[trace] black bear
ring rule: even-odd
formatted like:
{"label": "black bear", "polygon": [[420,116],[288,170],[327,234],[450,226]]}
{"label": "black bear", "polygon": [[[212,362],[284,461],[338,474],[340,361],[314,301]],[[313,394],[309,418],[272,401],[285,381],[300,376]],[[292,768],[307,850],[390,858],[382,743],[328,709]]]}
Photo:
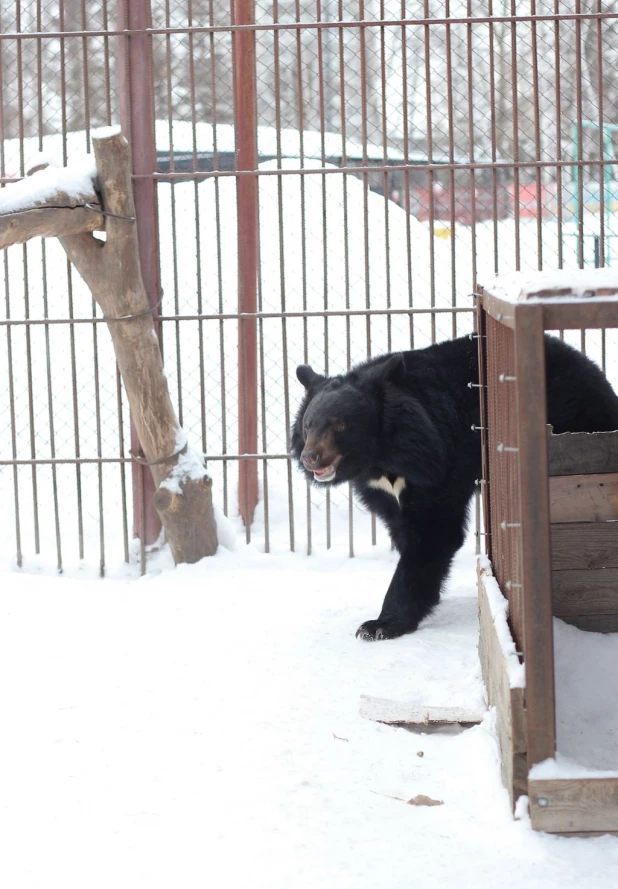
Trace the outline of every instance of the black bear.
{"label": "black bear", "polygon": [[[478,382],[478,358],[476,340],[468,336],[417,350],[384,355],[361,364],[342,376],[324,377],[305,365],[297,368],[297,377],[307,390],[292,429],[292,451],[308,478],[325,486],[350,482],[362,502],[385,522],[400,558],[378,618],[363,623],[355,635],[366,640],[389,639],[416,630],[419,624],[436,606],[454,555],[464,542],[470,500],[481,471],[480,435],[471,428],[480,424],[478,390],[467,385]],[[546,335],[548,421],[556,433],[618,430],[618,398],[601,371],[590,359],[558,339]]]}

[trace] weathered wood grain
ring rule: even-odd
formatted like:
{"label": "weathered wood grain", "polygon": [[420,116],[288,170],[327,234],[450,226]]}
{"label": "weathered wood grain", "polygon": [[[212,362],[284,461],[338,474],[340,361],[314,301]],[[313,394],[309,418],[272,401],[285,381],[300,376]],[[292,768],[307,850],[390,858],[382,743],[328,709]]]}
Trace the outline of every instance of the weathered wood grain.
{"label": "weathered wood grain", "polygon": [[[100,210],[99,199],[93,188],[92,193],[78,198],[60,192],[44,201],[36,202],[32,207],[3,214],[0,204],[0,249],[22,243],[34,237],[57,237],[105,229],[105,219],[101,214],[82,206],[87,203]],[[7,188],[19,190],[19,182]]]}
{"label": "weathered wood grain", "polygon": [[618,522],[592,522],[590,523],[574,523],[552,524],[551,531],[552,570],[580,570],[600,568],[618,568]]}
{"label": "weathered wood grain", "polygon": [[550,501],[550,512],[552,523],[593,522],[613,521],[618,519],[618,472],[601,474],[558,476],[549,479]]}
{"label": "weathered wood grain", "polygon": [[515,323],[516,383],[520,509],[524,656],[526,665],[527,752],[529,766],[553,756],[555,751],[555,702],[553,636],[551,590],[550,509],[548,482],[546,382],[543,306],[526,303],[514,306]]}
{"label": "weathered wood grain", "polygon": [[[565,833],[574,832],[595,832],[618,831],[618,778],[541,779],[529,779],[529,804],[532,827],[537,830]],[[539,800],[547,802],[539,806]]]}
{"label": "weathered wood grain", "polygon": [[549,434],[548,439],[549,476],[618,472],[618,432],[604,432],[602,433],[568,433],[557,435]]}
{"label": "weathered wood grain", "polygon": [[599,615],[618,614],[618,568],[601,568],[593,570],[552,571],[552,599],[555,617],[565,618],[581,615]]}

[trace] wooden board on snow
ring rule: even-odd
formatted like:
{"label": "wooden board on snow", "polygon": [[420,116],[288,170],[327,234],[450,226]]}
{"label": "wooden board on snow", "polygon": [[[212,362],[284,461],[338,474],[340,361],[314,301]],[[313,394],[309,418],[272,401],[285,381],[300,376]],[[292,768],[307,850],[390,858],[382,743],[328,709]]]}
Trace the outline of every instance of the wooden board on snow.
{"label": "wooden board on snow", "polygon": [[484,714],[476,710],[469,710],[464,708],[421,706],[412,703],[398,702],[376,697],[361,695],[360,715],[365,718],[388,724],[430,725],[449,724],[461,724],[468,725],[479,724],[482,720]]}

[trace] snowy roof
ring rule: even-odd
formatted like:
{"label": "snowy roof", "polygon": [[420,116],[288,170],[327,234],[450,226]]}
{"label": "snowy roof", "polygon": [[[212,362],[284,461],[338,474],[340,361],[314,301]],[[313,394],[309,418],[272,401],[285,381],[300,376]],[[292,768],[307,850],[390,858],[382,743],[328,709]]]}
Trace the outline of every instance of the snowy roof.
{"label": "snowy roof", "polygon": [[532,272],[518,272],[495,276],[493,281],[481,284],[484,291],[502,299],[513,303],[532,300],[571,301],[575,299],[592,298],[616,299],[618,295],[618,270],[609,268],[595,269],[563,269]]}

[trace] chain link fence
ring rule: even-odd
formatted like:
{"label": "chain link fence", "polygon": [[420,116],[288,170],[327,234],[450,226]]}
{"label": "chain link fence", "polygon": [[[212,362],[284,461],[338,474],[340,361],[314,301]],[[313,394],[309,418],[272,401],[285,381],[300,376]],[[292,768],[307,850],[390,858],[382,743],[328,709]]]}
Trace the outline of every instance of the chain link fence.
{"label": "chain link fence", "polygon": [[[134,145],[152,145],[152,168],[135,167],[134,183],[156,182],[160,294],[159,322],[170,392],[190,441],[206,454],[218,502],[249,541],[267,551],[363,551],[387,537],[344,489],[326,493],[309,489],[289,460],[289,427],[302,392],[293,368],[307,362],[321,372],[339,373],[372,354],[426,345],[473,329],[472,291],[499,271],[615,264],[618,198],[615,177],[618,118],[618,3],[595,0],[438,0],[291,0],[287,2],[200,0],[7,2],[0,7],[0,177],[4,186],[21,177],[38,151],[62,164],[90,150],[92,128],[121,120]],[[3,563],[46,569],[98,568],[102,573],[123,573],[126,562],[146,563],[144,478],[131,459],[130,417],[106,327],[88,291],[53,238],[4,251],[1,262],[0,373],[7,382],[0,392],[0,485],[3,501]],[[610,332],[577,335],[577,341],[613,374]]]}

